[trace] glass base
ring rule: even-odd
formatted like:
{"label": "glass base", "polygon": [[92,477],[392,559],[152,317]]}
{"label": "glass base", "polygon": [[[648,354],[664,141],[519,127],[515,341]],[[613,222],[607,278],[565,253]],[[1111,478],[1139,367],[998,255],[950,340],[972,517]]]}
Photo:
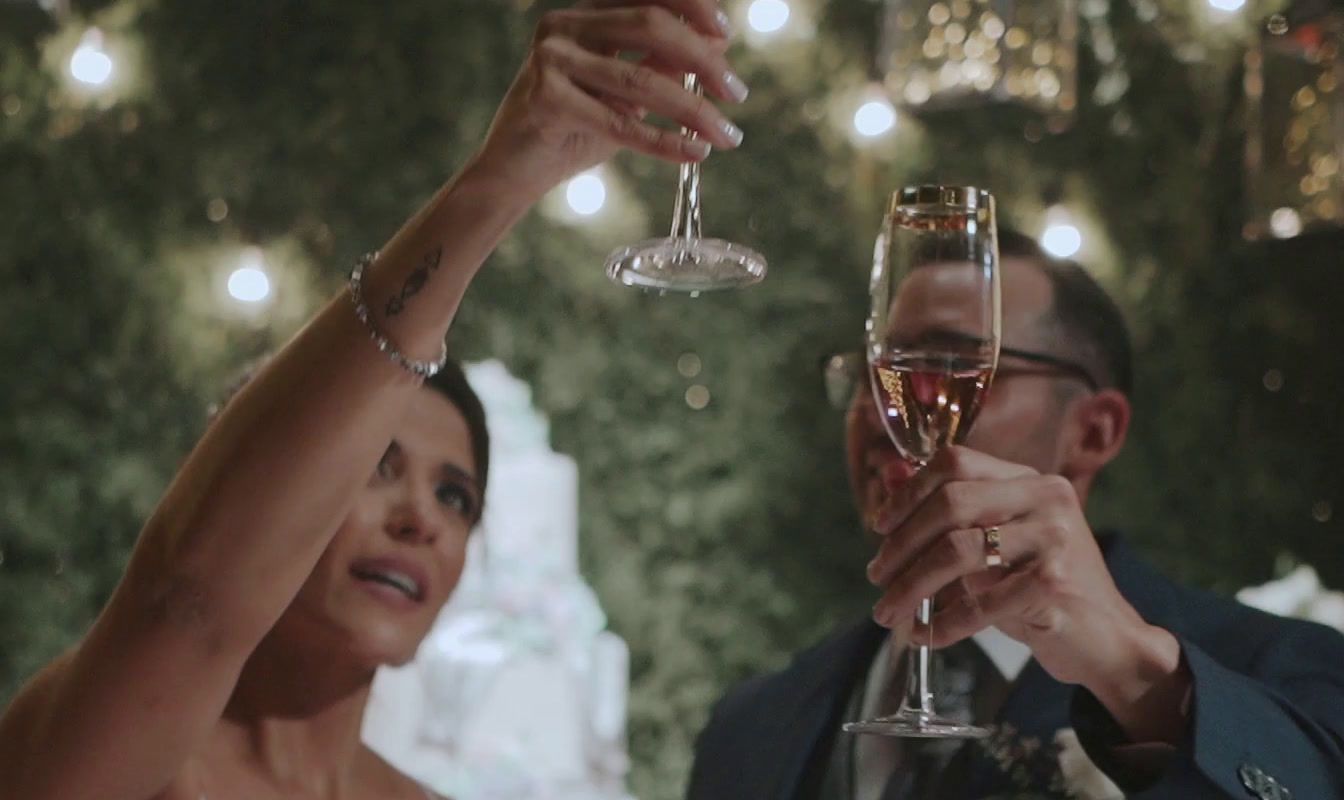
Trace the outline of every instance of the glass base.
{"label": "glass base", "polygon": [[905,710],[892,715],[873,719],[847,723],[842,728],[846,733],[880,735],[905,738],[955,739],[975,739],[988,737],[992,731],[987,728],[963,723],[914,710]]}
{"label": "glass base", "polygon": [[718,239],[661,238],[644,241],[615,250],[606,260],[606,272],[609,278],[624,285],[662,291],[688,292],[694,295],[700,292],[744,287],[760,282],[765,276],[767,267],[764,256],[742,245]]}

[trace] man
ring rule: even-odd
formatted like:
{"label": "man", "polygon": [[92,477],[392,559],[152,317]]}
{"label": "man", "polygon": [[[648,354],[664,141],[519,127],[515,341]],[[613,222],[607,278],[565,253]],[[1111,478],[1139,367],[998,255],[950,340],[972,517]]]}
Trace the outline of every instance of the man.
{"label": "man", "polygon": [[[1082,513],[1096,476],[1121,451],[1130,422],[1131,354],[1122,316],[1100,287],[1076,264],[1048,260],[1029,238],[1007,230],[1001,233],[1004,345],[997,375],[965,446],[943,452],[917,475],[901,461],[884,430],[865,380],[856,380],[846,424],[849,471],[859,512],[879,541],[867,578],[883,590],[872,617],[799,655],[788,669],[741,684],[718,703],[698,743],[689,800],[867,800],[1065,796],[1078,770],[1075,756],[1062,771],[1057,743],[1080,740],[1093,766],[1117,785],[1097,795],[1179,800],[1256,797],[1267,800],[1344,798],[1344,637],[1322,626],[1277,618],[1167,581],[1138,559],[1115,534],[1094,535]],[[911,641],[933,644],[944,660],[939,711],[994,726],[995,735],[980,741],[905,740],[840,733],[842,723],[893,711],[904,681],[901,653]],[[912,624],[919,597],[938,596],[932,631]],[[947,334],[948,314],[927,309],[928,335]]]}

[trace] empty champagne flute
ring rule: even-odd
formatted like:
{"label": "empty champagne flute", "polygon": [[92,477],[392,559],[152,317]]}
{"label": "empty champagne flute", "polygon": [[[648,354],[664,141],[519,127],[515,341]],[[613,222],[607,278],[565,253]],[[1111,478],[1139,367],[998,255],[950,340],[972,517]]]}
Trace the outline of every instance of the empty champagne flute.
{"label": "empty champagne flute", "polygon": [[[699,162],[682,163],[670,234],[667,238],[650,239],[619,248],[609,255],[605,267],[607,275],[613,280],[626,285],[662,291],[686,292],[695,295],[703,291],[743,287],[757,283],[764,278],[767,268],[766,260],[761,254],[741,244],[701,236],[701,167]],[[701,94],[701,87],[697,75],[687,73],[683,79],[686,90]],[[694,131],[683,128],[683,135],[696,136]]]}
{"label": "empty champagne flute", "polygon": [[[993,196],[975,187],[918,186],[901,189],[892,195],[875,248],[870,286],[871,310],[866,326],[866,352],[871,388],[884,428],[902,457],[917,468],[923,468],[941,447],[962,441],[970,429],[997,365],[1001,336],[1001,310],[998,253]],[[988,729],[938,716],[931,683],[931,652],[928,646],[909,647],[905,690],[899,710],[893,715],[845,724],[844,731],[921,738],[974,738],[988,735]],[[933,600],[925,598],[916,613],[918,623],[929,625]]]}

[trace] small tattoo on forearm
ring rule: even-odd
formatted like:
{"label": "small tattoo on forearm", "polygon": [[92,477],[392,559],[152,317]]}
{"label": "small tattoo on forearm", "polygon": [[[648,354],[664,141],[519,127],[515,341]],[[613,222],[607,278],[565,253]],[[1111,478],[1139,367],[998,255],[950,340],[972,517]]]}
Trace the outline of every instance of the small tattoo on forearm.
{"label": "small tattoo on forearm", "polygon": [[428,282],[430,274],[439,268],[442,252],[441,245],[424,256],[421,263],[406,279],[399,292],[388,299],[384,309],[384,315],[389,318],[396,315],[404,310],[409,299],[420,292]]}

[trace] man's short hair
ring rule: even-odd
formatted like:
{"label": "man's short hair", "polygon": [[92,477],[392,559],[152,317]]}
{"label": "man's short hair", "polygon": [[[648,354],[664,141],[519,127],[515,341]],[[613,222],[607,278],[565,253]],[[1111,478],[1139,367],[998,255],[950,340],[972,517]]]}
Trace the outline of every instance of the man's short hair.
{"label": "man's short hair", "polygon": [[1132,346],[1123,314],[1113,299],[1081,265],[1071,260],[1054,258],[1048,255],[1034,239],[1014,229],[1001,227],[998,232],[1000,258],[1013,257],[1033,261],[1051,282],[1052,303],[1045,322],[1051,329],[1052,345],[1084,366],[1102,388],[1114,388],[1129,396],[1133,387]]}

